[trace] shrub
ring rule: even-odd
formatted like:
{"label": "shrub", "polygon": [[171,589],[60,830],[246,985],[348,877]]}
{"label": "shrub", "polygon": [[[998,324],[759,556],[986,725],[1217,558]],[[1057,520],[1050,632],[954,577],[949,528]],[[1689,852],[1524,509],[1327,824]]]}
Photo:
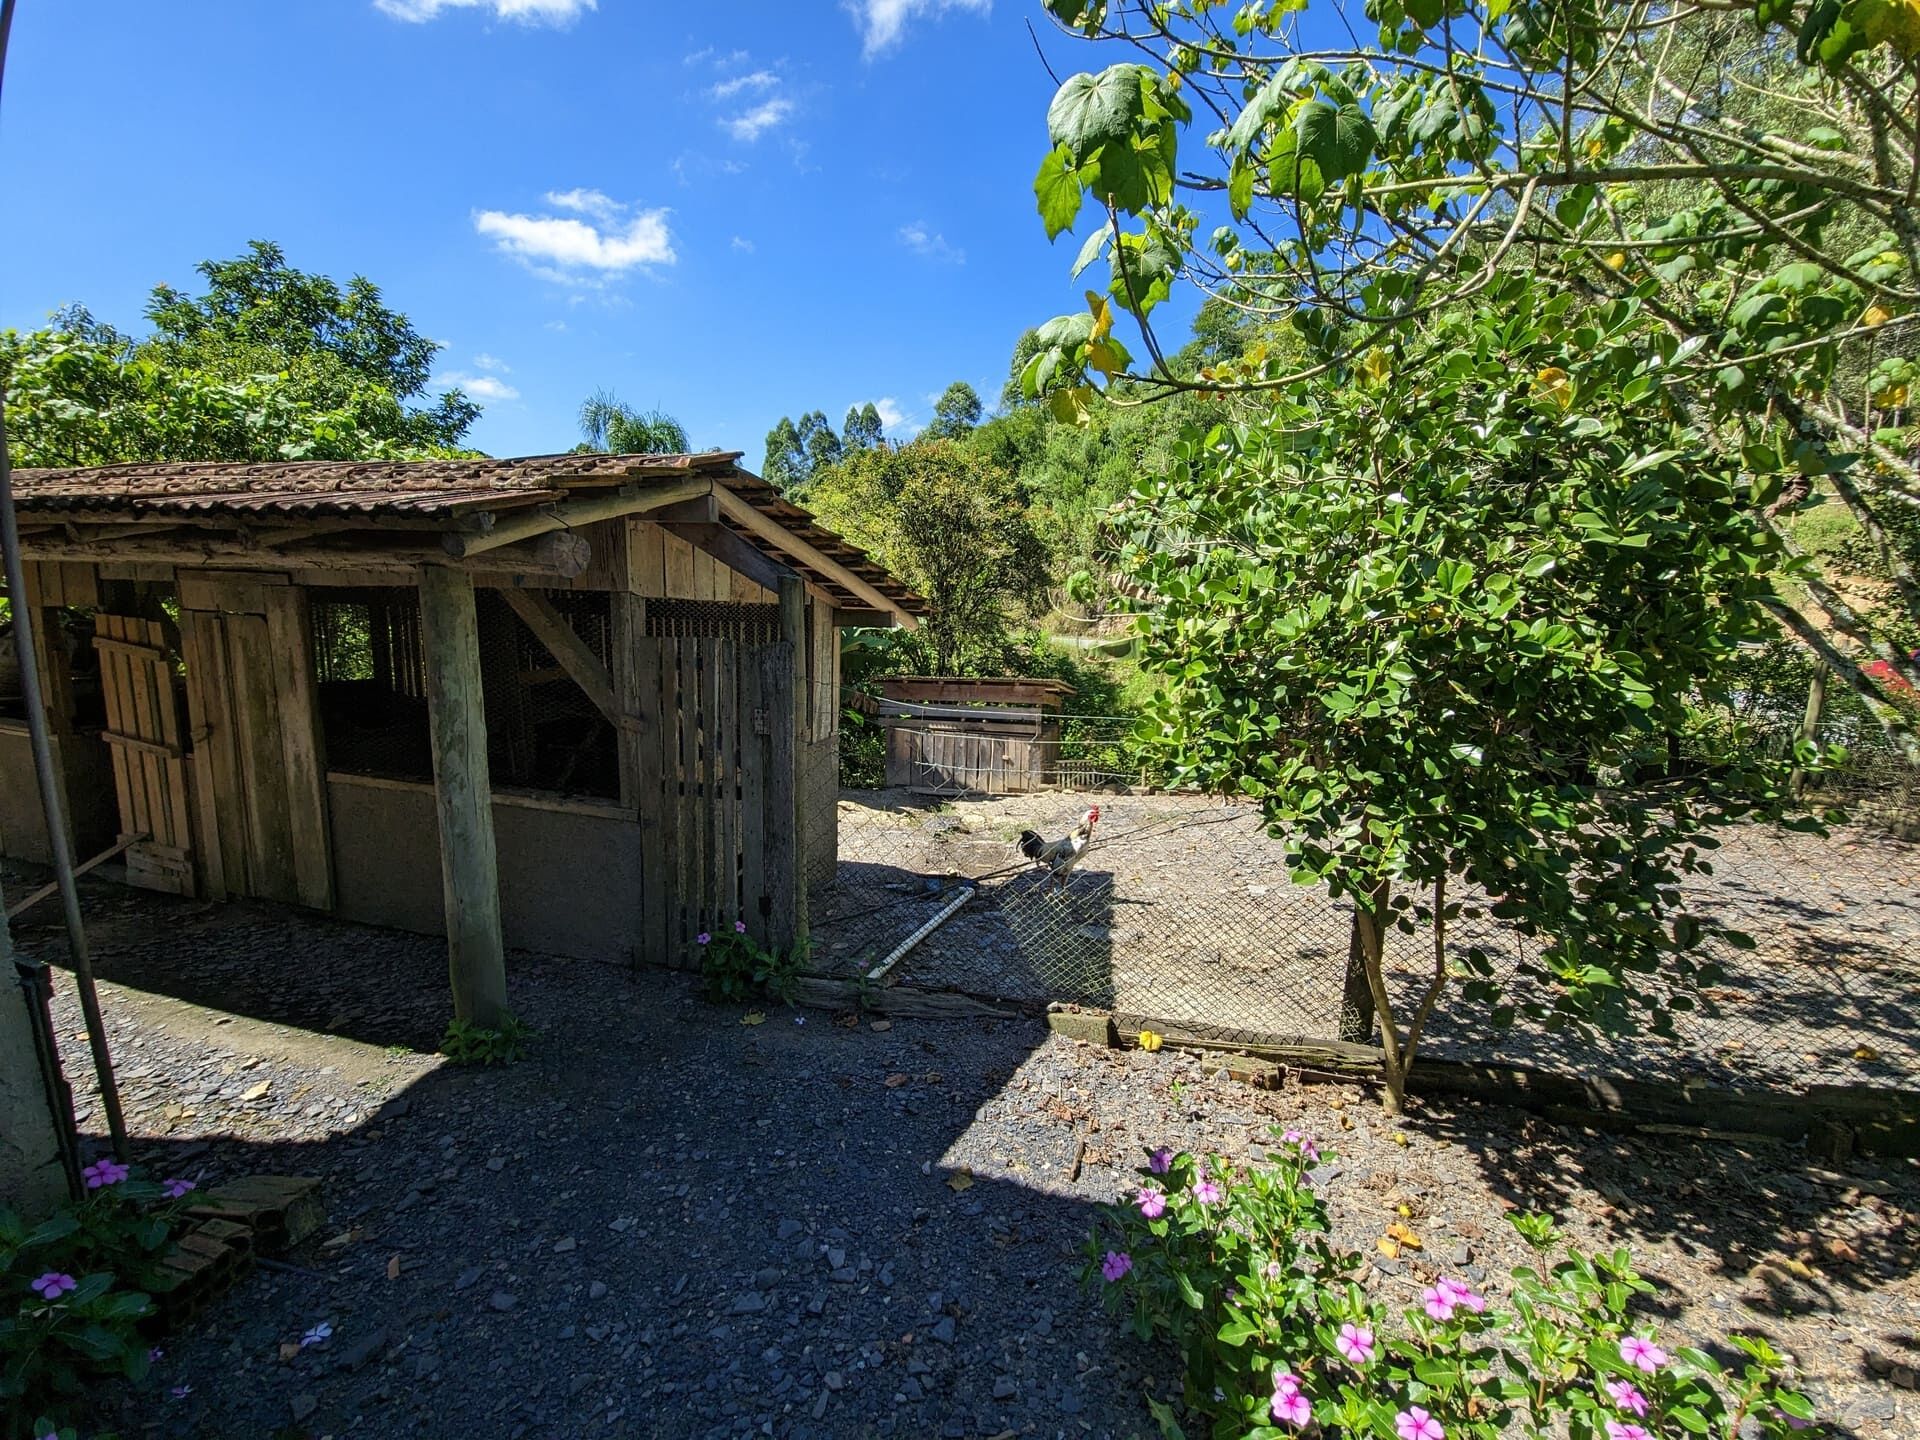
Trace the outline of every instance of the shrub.
{"label": "shrub", "polygon": [[153,1311],[149,1293],[158,1288],[159,1263],[178,1226],[181,1203],[193,1184],[178,1179],[155,1183],[134,1178],[128,1168],[107,1159],[87,1168],[88,1196],[34,1227],[0,1208],[0,1415],[6,1416],[0,1437],[45,1436],[87,1394],[109,1377],[141,1378],[148,1367],[148,1348],[137,1327]]}
{"label": "shrub", "polygon": [[488,1065],[512,1063],[523,1057],[532,1036],[532,1029],[508,1012],[497,1028],[482,1027],[458,1018],[450,1021],[439,1048],[442,1053],[457,1064]]}
{"label": "shrub", "polygon": [[[1782,1383],[1785,1360],[1762,1340],[1735,1335],[1736,1369],[1697,1349],[1664,1350],[1629,1314],[1630,1301],[1653,1288],[1633,1271],[1627,1250],[1589,1257],[1569,1248],[1548,1268],[1560,1238],[1546,1216],[1512,1217],[1541,1264],[1515,1270],[1509,1310],[1497,1309],[1467,1281],[1443,1277],[1424,1290],[1421,1307],[1395,1312],[1356,1283],[1362,1256],[1334,1245],[1311,1168],[1321,1157],[1310,1139],[1286,1131],[1270,1165],[1238,1170],[1222,1158],[1153,1152],[1132,1203],[1108,1208],[1108,1228],[1090,1241],[1086,1280],[1103,1287],[1108,1306],[1127,1311],[1137,1336],[1175,1345],[1184,1363],[1184,1409],[1212,1437],[1276,1440],[1305,1431],[1335,1440],[1545,1440],[1670,1440],[1803,1430],[1813,1419],[1809,1402]],[[1148,1399],[1165,1436],[1184,1435],[1172,1406]]]}
{"label": "shrub", "polygon": [[732,933],[715,936],[702,932],[696,939],[702,949],[701,972],[705,980],[708,999],[716,1003],[739,1003],[763,996],[784,1003],[791,1003],[805,958],[805,945],[796,945],[785,950],[764,948],[748,934],[744,921],[734,921]]}

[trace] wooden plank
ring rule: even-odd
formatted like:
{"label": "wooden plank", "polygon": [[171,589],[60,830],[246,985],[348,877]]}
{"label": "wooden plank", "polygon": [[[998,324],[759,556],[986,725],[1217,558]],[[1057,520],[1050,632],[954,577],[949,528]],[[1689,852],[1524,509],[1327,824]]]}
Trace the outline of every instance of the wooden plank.
{"label": "wooden plank", "polygon": [[508,1011],[497,868],[474,590],[470,577],[445,567],[424,566],[419,575],[420,600],[451,985],[455,1016],[483,1028],[497,1028]]}
{"label": "wooden plank", "polygon": [[[640,958],[652,964],[666,963],[669,953],[667,922],[665,848],[668,816],[663,789],[661,642],[646,636],[642,625],[630,643],[634,681],[629,693],[639,725],[622,740],[634,743],[634,785],[630,793],[623,782],[623,795],[634,808],[640,832]],[[645,599],[631,596],[643,611]]]}
{"label": "wooden plank", "polygon": [[807,933],[806,800],[800,783],[799,754],[805,731],[807,598],[803,582],[796,575],[783,578],[778,588],[781,642],[789,651],[784,704],[773,710],[776,739],[776,760],[770,780],[770,794],[779,804],[774,817],[791,831],[791,870],[782,882],[790,891],[791,930],[793,944],[803,941]]}
{"label": "wooden plank", "polygon": [[180,615],[181,651],[187,691],[189,752],[185,768],[186,787],[191,797],[199,894],[209,899],[222,900],[227,896],[218,818],[218,799],[214,792],[214,768],[205,689],[205,666],[201,658],[203,613],[183,610]]}
{"label": "wooden plank", "polygon": [[205,751],[210,761],[211,787],[214,798],[213,831],[206,844],[219,843],[224,887],[231,894],[249,894],[247,813],[242,799],[245,781],[241,742],[234,717],[233,688],[234,659],[223,617],[214,612],[196,612],[204,646],[202,661],[206,672],[203,681],[208,727]]}
{"label": "wooden plank", "polygon": [[234,732],[241,765],[241,807],[246,817],[246,894],[291,904],[300,900],[290,816],[291,802],[274,675],[273,643],[265,614],[229,614],[220,618],[228,637],[230,699]]}
{"label": "wooden plank", "polygon": [[156,762],[163,776],[172,844],[185,851],[190,860],[196,844],[191,820],[192,809],[184,763],[187,736],[182,733],[171,656],[179,640],[170,622],[145,621],[145,638],[156,653],[148,662],[156,695],[157,731],[154,737],[170,757]]}
{"label": "wooden plank", "polygon": [[622,486],[619,493],[543,506],[496,523],[489,531],[446,532],[442,543],[450,557],[463,558],[490,551],[556,530],[578,528],[606,520],[658,510],[681,501],[710,493],[714,485],[710,478],[688,478],[645,488]]}
{"label": "wooden plank", "polygon": [[706,669],[701,679],[701,700],[707,711],[707,815],[708,865],[712,871],[712,931],[720,936],[733,928],[733,918],[739,914],[739,893],[732,866],[733,827],[728,824],[728,804],[732,803],[733,771],[725,751],[732,731],[726,711],[731,700],[721,676],[733,676],[731,645],[716,635],[700,642]]}
{"label": "wooden plank", "polygon": [[[137,792],[138,828],[147,831],[152,838],[148,843],[155,846],[174,843],[162,802],[161,783],[153,758],[137,751],[128,751],[132,782]],[[124,682],[123,701],[124,724],[108,726],[116,732],[146,737],[151,734],[155,725],[149,667],[130,655],[115,657]],[[127,617],[118,617],[119,637],[139,643],[139,621]]]}
{"label": "wooden plank", "polygon": [[704,881],[706,870],[702,820],[704,803],[701,791],[703,781],[698,640],[682,639],[675,646],[679,672],[681,789],[680,796],[680,940],[690,958],[697,959],[692,943],[700,929],[705,904]]}
{"label": "wooden plank", "polygon": [[616,698],[613,678],[592,648],[584,641],[545,595],[535,591],[508,589],[498,592],[595,706],[618,732],[622,727],[622,710]]}
{"label": "wooden plank", "polygon": [[89,563],[66,563],[61,566],[61,577],[62,605],[86,608],[97,608],[100,603],[97,568]]}
{"label": "wooden plank", "polygon": [[738,655],[741,645],[735,641],[723,639],[716,642],[716,665],[718,762],[715,768],[719,786],[716,856],[720,869],[721,923],[730,931],[735,921],[743,918],[740,885],[739,759],[740,727],[738,684]]}
{"label": "wooden plank", "polygon": [[795,943],[799,935],[799,840],[796,822],[796,729],[794,713],[794,647],[784,642],[759,648],[760,712],[768,729],[763,796],[764,838],[762,850],[763,882],[769,908],[767,922],[768,944],[784,948]]}
{"label": "wooden plank", "polygon": [[[150,833],[142,823],[133,783],[135,772],[133,754],[110,748],[109,757],[113,772],[121,835]],[[100,653],[100,675],[107,730],[124,734],[127,726],[127,708],[125,701],[124,657],[103,649]],[[120,635],[118,617],[103,612],[95,616],[96,637],[117,640]]]}
{"label": "wooden plank", "polygon": [[615,739],[619,772],[619,793],[623,805],[637,814],[643,809],[642,791],[645,700],[644,690],[650,678],[643,666],[641,643],[645,637],[645,598],[618,590],[609,596],[615,709],[621,718],[616,724]]}
{"label": "wooden plank", "polygon": [[176,747],[132,736],[117,734],[110,731],[104,731],[98,736],[102,742],[111,746],[122,747],[138,752],[174,759],[181,758],[182,752]]}
{"label": "wooden plank", "polygon": [[332,910],[334,894],[323,735],[318,704],[307,591],[290,587],[267,594],[267,625],[274,658],[273,676],[286,781],[287,817],[296,891],[300,904],[319,910]]}
{"label": "wooden plank", "polygon": [[767,935],[766,906],[765,837],[766,823],[764,779],[770,738],[760,723],[765,718],[761,700],[759,654],[762,647],[742,645],[735,648],[736,691],[739,741],[738,807],[742,905],[751,936],[764,945]]}
{"label": "wooden plank", "polygon": [[696,592],[694,563],[695,551],[685,541],[674,535],[663,533],[665,565],[665,597],[676,599],[694,599],[703,598]]}
{"label": "wooden plank", "polygon": [[658,525],[644,521],[632,521],[628,533],[628,587],[635,593],[647,598],[662,598],[666,597],[665,566],[665,533]]}

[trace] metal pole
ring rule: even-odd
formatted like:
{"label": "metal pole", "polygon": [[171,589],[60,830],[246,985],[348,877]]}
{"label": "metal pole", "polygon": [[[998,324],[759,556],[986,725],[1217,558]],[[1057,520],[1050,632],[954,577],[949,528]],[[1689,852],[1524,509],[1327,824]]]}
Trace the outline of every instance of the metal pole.
{"label": "metal pole", "polygon": [[[54,767],[33,628],[24,615],[26,591],[5,424],[4,393],[0,391],[0,556],[4,561],[27,724],[50,849],[65,914],[69,955],[81,1004],[114,1153],[123,1163],[127,1158],[127,1138],[82,921],[62,797]],[[6,52],[16,0],[0,0],[0,82],[4,79]]]}

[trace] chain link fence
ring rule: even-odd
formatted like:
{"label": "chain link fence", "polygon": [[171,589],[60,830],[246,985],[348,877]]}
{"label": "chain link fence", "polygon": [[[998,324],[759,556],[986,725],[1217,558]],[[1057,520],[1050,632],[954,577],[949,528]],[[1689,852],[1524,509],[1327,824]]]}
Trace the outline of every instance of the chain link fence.
{"label": "chain link fence", "polygon": [[[836,866],[815,865],[809,910],[815,965],[825,972],[1033,1007],[1061,1000],[1113,1010],[1124,1025],[1157,1022],[1226,1042],[1339,1039],[1352,907],[1289,877],[1283,840],[1268,834],[1254,805],[1145,786],[1122,720],[1067,716],[1038,757],[994,741],[999,762],[948,739],[919,749],[893,732],[922,722],[865,718],[855,704],[842,731]],[[1920,1074],[1920,842],[1912,774],[1869,756],[1816,798],[1850,805],[1850,819],[1821,837],[1754,823],[1724,830],[1710,869],[1683,887],[1691,908],[1755,939],[1750,952],[1716,943],[1713,958],[1724,973],[1673,1016],[1672,1034],[1599,1035],[1522,1018],[1504,1029],[1456,983],[1430,1025],[1424,1052],[1581,1073],[1800,1089],[1817,1084],[1908,1085]],[[1517,970],[1539,943],[1489,914],[1487,896],[1469,896],[1447,939],[1456,974],[1477,953],[1505,986],[1502,1004],[1549,999]],[[1388,966],[1397,1004],[1411,1009],[1431,972],[1430,932],[1392,937]],[[1091,846],[1062,882],[1020,850],[1023,831],[1050,842],[1067,836],[1097,807]],[[877,755],[924,757],[891,785]]]}

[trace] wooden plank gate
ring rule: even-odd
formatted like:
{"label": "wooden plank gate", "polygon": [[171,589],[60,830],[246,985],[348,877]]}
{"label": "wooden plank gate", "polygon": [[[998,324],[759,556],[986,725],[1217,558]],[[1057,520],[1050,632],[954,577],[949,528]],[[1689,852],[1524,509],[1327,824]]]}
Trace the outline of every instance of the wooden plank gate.
{"label": "wooden plank gate", "polygon": [[678,966],[697,966],[699,933],[729,934],[737,920],[763,945],[791,945],[798,926],[794,646],[785,642],[763,644],[711,635],[633,639],[642,705],[636,762],[642,849],[644,949]]}
{"label": "wooden plank gate", "polygon": [[123,841],[130,841],[126,853],[127,879],[133,885],[185,895],[197,894],[190,796],[186,773],[186,749],[175,688],[173,660],[164,624],[158,620],[96,612],[94,645],[99,657],[107,726],[102,738],[110,747]]}

